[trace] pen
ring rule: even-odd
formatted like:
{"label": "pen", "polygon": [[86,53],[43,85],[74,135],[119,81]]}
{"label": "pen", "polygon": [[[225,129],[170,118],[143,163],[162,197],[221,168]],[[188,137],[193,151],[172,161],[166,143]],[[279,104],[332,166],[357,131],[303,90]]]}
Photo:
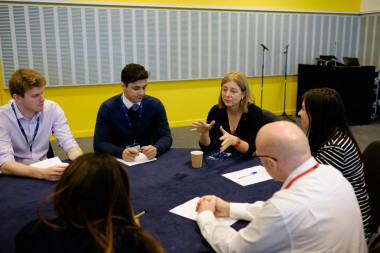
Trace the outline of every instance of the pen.
{"label": "pen", "polygon": [[244,178],[248,176],[253,175],[257,173],[257,171],[253,171],[255,172],[252,172],[249,174],[239,177],[238,179]]}
{"label": "pen", "polygon": [[[125,153],[125,155],[135,154],[130,152],[129,153]],[[138,150],[140,154],[142,151],[141,149]]]}
{"label": "pen", "polygon": [[138,218],[144,214],[148,212],[148,210],[146,209],[144,210],[138,214],[137,215],[136,214],[134,218]]}

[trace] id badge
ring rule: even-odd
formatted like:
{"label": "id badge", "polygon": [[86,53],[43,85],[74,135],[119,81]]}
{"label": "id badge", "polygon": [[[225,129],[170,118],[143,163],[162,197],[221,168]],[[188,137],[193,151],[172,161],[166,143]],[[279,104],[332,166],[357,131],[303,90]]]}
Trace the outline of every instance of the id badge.
{"label": "id badge", "polygon": [[136,145],[134,146],[126,146],[126,148],[133,148],[139,150],[140,150],[140,145]]}

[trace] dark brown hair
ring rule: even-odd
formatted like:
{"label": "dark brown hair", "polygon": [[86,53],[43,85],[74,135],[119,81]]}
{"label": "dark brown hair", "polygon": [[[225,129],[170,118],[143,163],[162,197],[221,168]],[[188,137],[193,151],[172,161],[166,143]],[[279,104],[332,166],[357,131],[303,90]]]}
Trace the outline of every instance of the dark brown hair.
{"label": "dark brown hair", "polygon": [[336,90],[329,88],[318,88],[316,89],[312,89],[303,94],[303,99],[307,116],[309,120],[309,129],[307,129],[307,133],[312,154],[315,156],[317,151],[339,131],[343,132],[347,136],[353,141],[360,155],[360,149],[349,127],[343,102],[340,95]]}
{"label": "dark brown hair", "polygon": [[[112,219],[117,218],[125,220],[135,239],[137,245],[141,250],[141,252],[163,252],[163,250],[156,240],[151,236],[143,231],[135,221],[130,199],[129,186],[129,180],[126,171],[114,157],[105,153],[89,153],[79,157],[70,164],[66,169],[56,187],[55,192],[45,198],[38,206],[37,213],[41,221],[57,230],[65,229],[69,226],[88,230],[94,239],[95,243],[95,248],[100,252],[113,252],[114,238],[115,238]],[[39,211],[42,204],[53,197],[55,215],[61,225],[51,222],[40,216]]]}
{"label": "dark brown hair", "polygon": [[145,70],[146,69],[142,66],[138,64],[130,63],[131,64],[127,64],[123,69],[121,73],[121,80],[125,85],[125,87],[127,87],[129,83],[133,83],[140,80],[148,79],[149,75],[149,72]]}

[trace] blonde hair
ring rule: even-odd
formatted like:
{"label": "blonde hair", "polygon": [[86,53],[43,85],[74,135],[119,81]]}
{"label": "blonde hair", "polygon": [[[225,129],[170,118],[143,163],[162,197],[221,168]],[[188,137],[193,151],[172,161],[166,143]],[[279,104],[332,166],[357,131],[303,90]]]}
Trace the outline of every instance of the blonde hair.
{"label": "blonde hair", "polygon": [[221,88],[219,98],[219,108],[224,108],[226,107],[223,101],[222,96],[222,88],[225,83],[232,81],[236,83],[240,88],[242,92],[246,92],[246,94],[244,98],[240,101],[240,103],[239,107],[241,112],[246,113],[248,112],[248,105],[250,101],[253,104],[255,104],[255,100],[254,96],[249,87],[246,76],[243,73],[239,72],[230,72],[223,78],[221,84]]}

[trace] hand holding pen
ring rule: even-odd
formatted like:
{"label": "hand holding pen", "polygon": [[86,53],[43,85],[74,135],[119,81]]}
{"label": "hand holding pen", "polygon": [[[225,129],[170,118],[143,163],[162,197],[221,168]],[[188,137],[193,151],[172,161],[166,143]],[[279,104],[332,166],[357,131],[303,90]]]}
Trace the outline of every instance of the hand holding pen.
{"label": "hand holding pen", "polygon": [[134,160],[139,154],[140,153],[138,149],[134,148],[127,148],[123,151],[122,156],[123,160],[128,161],[126,162],[130,162],[134,161]]}

